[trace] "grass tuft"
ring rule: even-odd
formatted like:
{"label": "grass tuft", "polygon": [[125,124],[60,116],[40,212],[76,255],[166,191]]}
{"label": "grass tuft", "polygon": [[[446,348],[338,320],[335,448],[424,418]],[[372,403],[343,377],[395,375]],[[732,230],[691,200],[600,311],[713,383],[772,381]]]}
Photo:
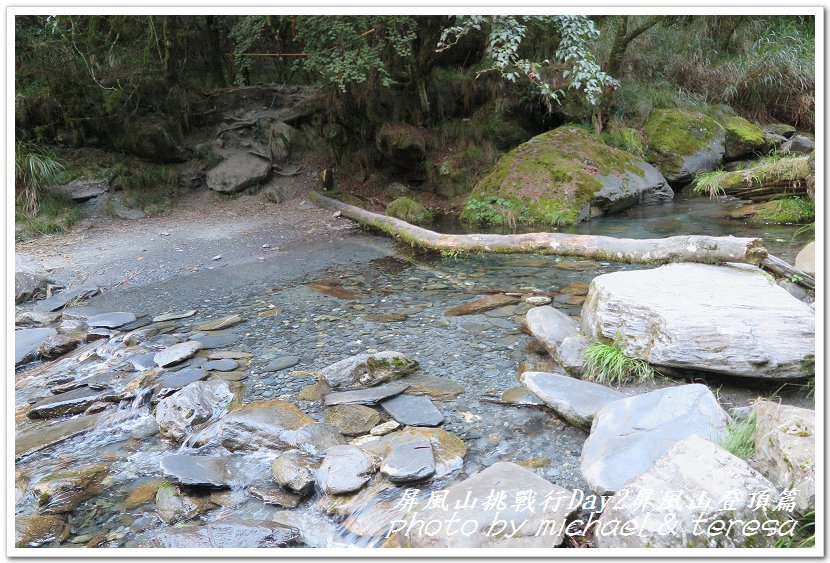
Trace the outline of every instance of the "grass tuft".
{"label": "grass tuft", "polygon": [[586,379],[604,385],[615,386],[630,382],[638,383],[653,380],[655,376],[655,371],[649,363],[643,360],[626,356],[618,346],[601,343],[593,343],[584,350],[583,355],[586,366]]}
{"label": "grass tuft", "polygon": [[754,409],[751,414],[744,420],[730,423],[726,428],[726,432],[720,442],[721,447],[722,447],[737,457],[746,460],[755,452],[755,444],[756,416]]}

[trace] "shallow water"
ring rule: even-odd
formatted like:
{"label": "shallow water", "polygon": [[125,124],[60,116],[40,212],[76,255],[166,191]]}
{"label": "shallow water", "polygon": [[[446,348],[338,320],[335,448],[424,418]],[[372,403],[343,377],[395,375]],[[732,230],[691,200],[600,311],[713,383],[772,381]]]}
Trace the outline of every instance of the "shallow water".
{"label": "shallow water", "polygon": [[[445,317],[445,311],[491,290],[548,293],[557,298],[556,306],[575,316],[580,312],[580,298],[560,292],[575,282],[588,282],[598,274],[636,266],[520,255],[479,255],[459,259],[408,254],[385,238],[358,234],[234,269],[219,268],[175,281],[107,293],[92,299],[87,305],[107,310],[126,310],[153,315],[194,308],[200,310],[196,316],[178,321],[184,331],[189,325],[227,314],[242,313],[249,320],[224,331],[239,338],[226,349],[254,352],[250,365],[239,367],[250,375],[242,384],[243,401],[278,398],[289,399],[317,420],[323,418],[320,404],[296,399],[298,392],[315,379],[290,374],[295,370],[316,370],[356,353],[395,349],[419,361],[421,373],[461,385],[465,392],[455,400],[435,403],[446,419],[442,427],[463,440],[468,450],[462,469],[423,488],[441,488],[497,461],[529,462],[543,478],[569,489],[586,487],[578,471],[578,459],[586,434],[543,409],[500,405],[480,400],[516,386],[519,364],[538,365],[546,359],[527,350],[532,339],[517,329],[527,306],[522,304],[471,316]],[[138,401],[106,411],[95,430],[20,459],[16,468],[30,485],[16,504],[16,514],[30,514],[37,508],[31,485],[52,471],[103,461],[111,467],[104,490],[74,511],[68,520],[72,530],[66,546],[105,532],[107,547],[133,546],[164,526],[151,504],[126,510],[122,500],[141,483],[164,479],[159,466],[161,456],[181,449],[154,436],[138,439],[129,435],[152,418],[146,402]],[[572,228],[574,232],[645,238],[684,234],[763,236],[772,252],[790,260],[803,243],[791,240],[796,227],[752,227],[724,217],[730,208],[706,199],[680,196],[674,202],[642,206],[619,216],[604,217]],[[314,499],[290,511],[267,506],[243,490],[249,481],[267,481],[273,452],[244,456],[244,470],[226,505],[201,517],[206,521],[229,515],[294,522],[303,531],[303,541],[310,546],[375,545],[377,538],[358,536],[318,509]],[[126,354],[113,340],[101,360],[76,366],[66,362],[60,372],[105,373]],[[289,355],[300,356],[300,365],[274,374],[262,370],[272,359]],[[30,387],[15,394],[16,406],[48,393],[44,387]],[[364,315],[380,313],[405,315],[403,322],[368,321]],[[345,290],[341,298],[319,292],[319,280]],[[231,455],[212,441],[198,450],[199,454]],[[746,404],[753,393],[737,393],[732,404]],[[457,224],[442,223],[446,230],[457,229]]]}

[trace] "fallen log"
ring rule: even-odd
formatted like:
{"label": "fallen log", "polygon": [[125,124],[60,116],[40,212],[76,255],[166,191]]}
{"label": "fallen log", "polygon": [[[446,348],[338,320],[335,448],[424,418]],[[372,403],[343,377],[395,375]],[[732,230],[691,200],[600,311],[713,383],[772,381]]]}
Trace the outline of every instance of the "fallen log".
{"label": "fallen log", "polygon": [[811,290],[815,290],[815,281],[814,277],[798,269],[779,258],[773,255],[769,255],[762,261],[761,266],[778,276],[786,278],[796,284]]}
{"label": "fallen log", "polygon": [[498,253],[528,253],[578,257],[628,263],[660,264],[674,262],[694,262],[707,263],[740,262],[758,265],[768,255],[761,238],[714,237],[698,235],[669,237],[661,239],[627,239],[604,236],[557,233],[535,233],[504,235],[492,234],[468,234],[462,235],[440,234],[385,215],[375,213],[325,196],[316,192],[310,192],[309,199],[318,206],[334,211],[339,211],[342,215],[367,227],[376,229],[422,249],[452,254],[485,252]]}
{"label": "fallen log", "polygon": [[811,197],[814,173],[809,156],[783,158],[775,160],[762,161],[752,168],[735,171],[718,171],[702,174],[695,178],[693,183],[695,191],[706,192],[712,197],[724,195],[757,202],[762,202],[791,197]]}

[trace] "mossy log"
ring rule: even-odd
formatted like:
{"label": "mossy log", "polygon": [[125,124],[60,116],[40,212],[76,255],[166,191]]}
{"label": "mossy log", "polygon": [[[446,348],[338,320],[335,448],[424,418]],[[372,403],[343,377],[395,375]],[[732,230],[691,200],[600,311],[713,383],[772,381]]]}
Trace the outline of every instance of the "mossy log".
{"label": "mossy log", "polygon": [[711,263],[736,262],[758,264],[768,255],[761,238],[716,237],[696,235],[671,237],[660,239],[628,239],[603,236],[556,233],[532,233],[507,235],[491,234],[473,234],[457,235],[437,233],[388,216],[379,214],[312,192],[308,198],[320,207],[339,212],[344,216],[365,226],[376,229],[420,248],[445,253],[525,253],[557,255],[629,263],[660,264],[674,262],[690,262]]}
{"label": "mossy log", "polygon": [[721,195],[726,195],[757,202],[762,202],[789,197],[811,197],[814,180],[814,168],[809,157],[801,157],[785,158],[761,163],[749,169],[730,172],[714,172],[703,182],[710,190],[714,189]]}

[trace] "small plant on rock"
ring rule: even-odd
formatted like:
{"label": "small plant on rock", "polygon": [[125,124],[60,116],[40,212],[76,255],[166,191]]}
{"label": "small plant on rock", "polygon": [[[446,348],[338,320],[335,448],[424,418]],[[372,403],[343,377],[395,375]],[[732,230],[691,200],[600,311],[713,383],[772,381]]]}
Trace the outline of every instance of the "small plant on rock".
{"label": "small plant on rock", "polygon": [[587,347],[583,353],[586,369],[586,379],[605,385],[614,386],[630,382],[638,383],[653,380],[655,376],[655,372],[651,365],[643,360],[626,356],[619,346],[596,342]]}
{"label": "small plant on rock", "polygon": [[745,460],[749,458],[755,451],[755,445],[754,445],[756,425],[756,417],[754,409],[751,414],[745,419],[740,421],[734,421],[729,424],[723,437],[720,441],[720,445],[735,456]]}

